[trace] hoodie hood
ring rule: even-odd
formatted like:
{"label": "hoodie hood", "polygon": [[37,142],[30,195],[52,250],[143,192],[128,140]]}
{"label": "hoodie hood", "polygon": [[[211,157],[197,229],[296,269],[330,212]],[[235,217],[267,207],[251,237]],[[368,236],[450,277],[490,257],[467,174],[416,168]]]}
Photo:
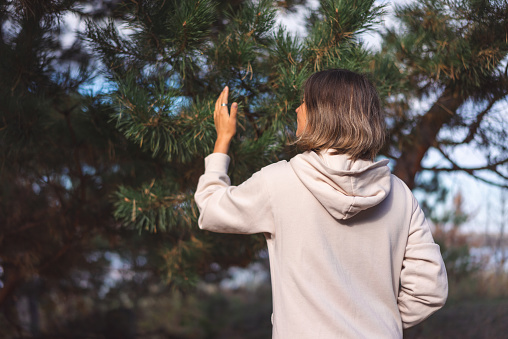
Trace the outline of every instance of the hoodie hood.
{"label": "hoodie hood", "polygon": [[332,155],[330,150],[317,153],[313,152],[306,152],[293,157],[290,161],[292,168],[301,181],[306,187],[334,218],[344,220],[352,217],[358,213],[382,202],[389,193],[391,188],[391,178],[387,160],[376,162],[361,160],[354,161],[350,160],[348,155]]}

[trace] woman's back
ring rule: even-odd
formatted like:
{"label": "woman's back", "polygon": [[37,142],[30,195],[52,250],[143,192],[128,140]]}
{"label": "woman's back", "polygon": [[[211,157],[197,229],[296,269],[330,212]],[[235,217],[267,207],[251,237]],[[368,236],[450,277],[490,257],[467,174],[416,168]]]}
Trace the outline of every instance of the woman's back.
{"label": "woman's back", "polygon": [[[353,170],[347,170],[351,163],[346,156],[332,156],[323,152],[320,157],[314,153],[305,153],[292,159],[290,163],[280,162],[262,170],[269,191],[275,223],[274,234],[267,239],[269,251],[274,303],[274,338],[389,338],[402,337],[402,324],[398,306],[399,280],[410,232],[428,232],[425,236],[414,239],[420,248],[432,262],[417,262],[422,277],[427,273],[434,277],[438,272],[442,277],[437,285],[431,285],[412,291],[421,302],[435,294],[432,307],[413,305],[407,317],[418,317],[420,321],[444,304],[446,297],[446,275],[440,263],[441,258],[438,246],[434,244],[426,223],[419,217],[420,211],[411,193],[399,179],[391,175],[384,162],[374,165],[366,161],[357,161]],[[342,205],[346,212],[341,220],[336,207]],[[351,216],[351,212],[356,206],[358,214]]]}
{"label": "woman's back", "polygon": [[[269,251],[273,295],[273,338],[402,338],[402,328],[418,323],[443,305],[447,294],[446,275],[438,247],[433,241],[426,221],[412,194],[400,180],[391,174],[385,162],[349,161],[345,155],[331,155],[327,152],[305,152],[288,162],[282,161],[264,168],[239,187],[229,187],[226,173],[213,169],[224,168],[224,156],[209,156],[207,170],[201,179],[195,198],[201,210],[200,227],[218,232],[247,233],[265,232]],[[221,180],[226,188],[222,194],[211,197]]]}

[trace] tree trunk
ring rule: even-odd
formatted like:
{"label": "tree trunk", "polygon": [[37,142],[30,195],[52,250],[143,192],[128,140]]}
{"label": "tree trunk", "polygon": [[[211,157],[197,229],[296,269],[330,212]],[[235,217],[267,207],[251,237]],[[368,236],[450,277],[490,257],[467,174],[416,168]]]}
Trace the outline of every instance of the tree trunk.
{"label": "tree trunk", "polygon": [[421,169],[421,162],[430,147],[435,143],[438,133],[443,126],[450,121],[465,99],[447,88],[443,93],[427,112],[423,115],[419,123],[413,129],[411,133],[402,143],[400,156],[396,163],[393,173],[405,182],[411,190],[415,185],[415,176]]}
{"label": "tree trunk", "polygon": [[0,290],[0,308],[4,304],[9,297],[20,284],[23,279],[22,275],[19,272],[16,268],[4,267],[5,271],[4,276],[5,276],[4,285]]}
{"label": "tree trunk", "polygon": [[29,306],[30,322],[30,331],[33,337],[38,337],[40,333],[40,326],[39,303],[39,298],[41,290],[41,282],[39,278],[35,277],[32,278],[27,287],[28,291],[27,295],[28,299]]}

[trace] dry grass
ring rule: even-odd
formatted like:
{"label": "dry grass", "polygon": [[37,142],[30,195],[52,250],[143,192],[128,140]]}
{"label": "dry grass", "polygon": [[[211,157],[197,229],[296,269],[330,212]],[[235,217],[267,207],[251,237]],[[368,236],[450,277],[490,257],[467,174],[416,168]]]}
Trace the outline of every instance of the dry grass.
{"label": "dry grass", "polygon": [[449,302],[453,303],[465,300],[492,299],[508,298],[508,273],[503,273],[501,274],[482,272],[481,271],[458,281],[454,281],[453,278],[450,278],[449,297]]}
{"label": "dry grass", "polygon": [[419,325],[404,332],[404,338],[408,339],[441,338],[479,339],[488,338],[506,338],[508,331],[508,274],[488,274],[484,273],[475,275],[460,281],[450,281],[450,291],[448,301],[444,308]]}

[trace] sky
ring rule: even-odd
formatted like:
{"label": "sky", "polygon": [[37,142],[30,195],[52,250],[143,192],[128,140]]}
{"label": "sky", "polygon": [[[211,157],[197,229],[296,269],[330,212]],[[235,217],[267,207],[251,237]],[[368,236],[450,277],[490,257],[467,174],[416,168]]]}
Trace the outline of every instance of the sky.
{"label": "sky", "polygon": [[[502,189],[486,184],[472,177],[467,173],[442,173],[442,182],[450,191],[447,207],[451,207],[453,196],[460,191],[464,197],[464,210],[471,215],[471,219],[462,226],[464,231],[484,232],[487,228],[490,232],[497,232],[501,223],[501,201]],[[385,27],[392,27],[397,24],[393,14],[394,5],[402,5],[413,2],[413,0],[376,1],[378,5],[382,4],[386,6],[386,13],[383,23],[373,28],[371,32],[364,33],[361,38],[368,47],[379,51],[381,36],[377,33]],[[303,37],[305,33],[305,17],[308,13],[306,7],[299,7],[296,13],[282,13],[276,18],[277,22],[287,27],[290,32]],[[451,155],[460,164],[473,167],[485,164],[485,160],[480,152],[472,147],[461,147]],[[65,46],[70,46],[76,38],[76,31],[84,31],[84,22],[80,22],[74,14],[68,14],[64,19],[67,30],[62,41]],[[424,167],[432,167],[436,165],[443,165],[447,163],[437,151],[431,149],[423,162]],[[415,103],[414,109],[423,111],[429,106],[430,102]],[[499,111],[508,112],[508,103],[494,107]],[[317,8],[318,0],[309,0],[310,8]],[[98,83],[94,85],[93,91],[101,91],[102,85]],[[417,199],[422,199],[422,196],[415,193]]]}

